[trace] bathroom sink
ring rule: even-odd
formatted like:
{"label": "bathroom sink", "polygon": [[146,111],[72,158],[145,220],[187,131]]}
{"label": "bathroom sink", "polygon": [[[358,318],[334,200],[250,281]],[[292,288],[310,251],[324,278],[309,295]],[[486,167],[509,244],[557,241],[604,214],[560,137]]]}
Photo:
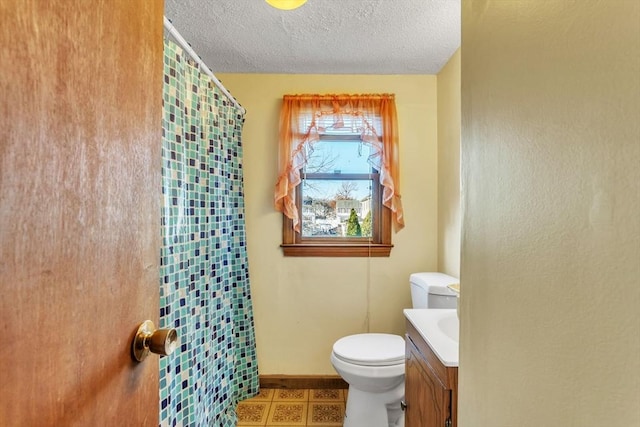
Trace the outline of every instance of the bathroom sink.
{"label": "bathroom sink", "polygon": [[414,326],[443,364],[448,367],[457,367],[459,358],[458,350],[459,334],[459,320],[455,309],[405,309],[404,314],[408,321]]}
{"label": "bathroom sink", "polygon": [[438,328],[447,336],[458,344],[459,340],[459,320],[457,316],[448,315],[439,319],[437,323]]}

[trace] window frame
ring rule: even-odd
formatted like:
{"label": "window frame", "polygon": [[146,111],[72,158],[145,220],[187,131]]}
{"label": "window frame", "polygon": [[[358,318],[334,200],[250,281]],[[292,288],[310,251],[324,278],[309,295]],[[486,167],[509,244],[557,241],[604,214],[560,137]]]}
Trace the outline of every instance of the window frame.
{"label": "window frame", "polygon": [[[371,238],[361,237],[304,237],[301,232],[294,231],[293,220],[283,214],[282,235],[282,246],[284,256],[315,257],[389,257],[393,246],[391,242],[392,214],[391,210],[383,205],[382,196],[383,190],[379,177],[379,170],[371,173],[305,173],[300,174],[308,179],[343,180],[370,180],[372,187],[371,195],[372,223],[372,234]],[[361,141],[360,135],[352,135],[320,134],[320,140],[328,140]],[[300,220],[303,221],[301,181],[296,188],[295,204]]]}

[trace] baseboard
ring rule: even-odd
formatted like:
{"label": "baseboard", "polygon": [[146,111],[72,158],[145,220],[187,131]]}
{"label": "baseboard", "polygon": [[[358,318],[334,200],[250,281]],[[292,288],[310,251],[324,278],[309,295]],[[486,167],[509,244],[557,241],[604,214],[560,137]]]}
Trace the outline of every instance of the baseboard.
{"label": "baseboard", "polygon": [[348,389],[348,384],[340,376],[316,375],[260,375],[259,378],[261,388],[273,388],[296,389]]}

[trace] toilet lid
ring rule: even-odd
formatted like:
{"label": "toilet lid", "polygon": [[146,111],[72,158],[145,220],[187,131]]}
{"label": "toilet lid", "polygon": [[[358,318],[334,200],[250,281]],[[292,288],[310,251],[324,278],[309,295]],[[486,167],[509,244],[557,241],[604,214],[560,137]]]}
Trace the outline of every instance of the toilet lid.
{"label": "toilet lid", "polygon": [[334,343],[333,350],[334,354],[340,359],[346,362],[366,366],[386,366],[404,363],[405,349],[405,344],[404,340],[401,336],[389,334],[369,333],[343,337]]}

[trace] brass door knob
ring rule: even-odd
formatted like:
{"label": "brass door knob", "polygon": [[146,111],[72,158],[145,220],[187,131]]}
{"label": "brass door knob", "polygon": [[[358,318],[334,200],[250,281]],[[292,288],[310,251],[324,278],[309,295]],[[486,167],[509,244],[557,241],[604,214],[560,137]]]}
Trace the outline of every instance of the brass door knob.
{"label": "brass door knob", "polygon": [[149,352],[161,355],[169,355],[178,347],[178,337],[175,329],[156,329],[154,323],[150,320],[145,320],[139,327],[134,337],[132,345],[132,357],[140,363],[148,356]]}

